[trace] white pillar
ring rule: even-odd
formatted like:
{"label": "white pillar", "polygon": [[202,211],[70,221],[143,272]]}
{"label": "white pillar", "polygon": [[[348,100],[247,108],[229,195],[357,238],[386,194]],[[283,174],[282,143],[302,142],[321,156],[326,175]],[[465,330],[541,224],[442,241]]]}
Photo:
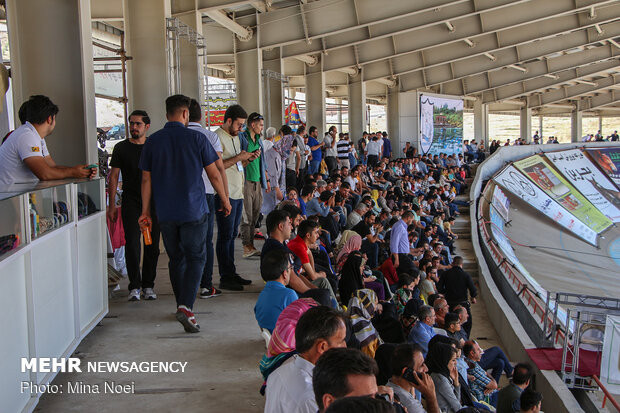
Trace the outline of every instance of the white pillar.
{"label": "white pillar", "polygon": [[531,117],[532,109],[525,106],[520,109],[520,137],[525,138],[527,143],[532,143],[531,122]]}
{"label": "white pillar", "polygon": [[578,104],[576,109],[571,112],[571,142],[575,143],[580,142],[582,135],[582,112],[579,111]]}
{"label": "white pillar", "polygon": [[366,113],[366,88],[361,71],[355,77],[348,76],[348,117],[349,135],[353,142],[357,142],[362,136],[367,124]]}
{"label": "white pillar", "polygon": [[264,116],[263,107],[263,85],[261,73],[262,63],[261,52],[255,49],[250,51],[239,52],[235,54],[235,69],[237,97],[237,101],[246,111],[248,115],[253,112],[258,112]]}
{"label": "white pillar", "polygon": [[306,106],[307,128],[313,126],[317,127],[319,139],[322,139],[326,130],[325,125],[325,76],[322,70],[322,61],[314,66],[305,65],[306,74],[305,78],[306,88]]}
{"label": "white pillar", "polygon": [[86,0],[65,1],[60,4],[46,0],[7,0],[6,5],[9,38],[11,49],[11,67],[16,125],[19,126],[17,112],[22,103],[32,95],[47,95],[60,109],[56,122],[55,132],[45,141],[56,163],[62,165],[73,165],[81,163],[97,163],[96,127],[90,1]]}
{"label": "white pillar", "polygon": [[399,97],[400,93],[398,88],[388,89],[387,98],[387,106],[386,110],[387,114],[387,128],[388,136],[391,141],[394,155],[396,158],[405,156],[402,151],[405,145],[405,140],[401,138],[399,108]]}
{"label": "white pillar", "polygon": [[[196,99],[201,106],[206,105],[205,96],[201,80],[204,73],[203,60],[199,55],[197,47],[186,39],[180,39],[179,43],[180,49],[180,93],[192,98]],[[179,16],[180,20],[198,33],[202,35],[202,16],[200,12],[195,11],[190,13]],[[205,118],[205,111],[204,109],[201,118],[201,122],[204,126]],[[207,53],[203,49],[202,53]]]}
{"label": "white pillar", "polygon": [[[264,107],[265,127],[272,126],[279,130],[284,123],[284,97],[283,92],[284,88],[283,83],[279,80],[264,76],[263,75]],[[263,69],[271,71],[280,75],[282,74],[282,61],[280,57],[280,49],[276,48],[270,51],[263,51]]]}
{"label": "white pillar", "polygon": [[129,103],[129,112],[136,109],[144,110],[149,114],[151,121],[150,134],[162,128],[166,121],[165,112],[165,101],[168,96],[169,73],[166,52],[166,18],[170,16],[170,0],[124,1],[126,7],[125,14],[126,46],[129,55],[134,59],[128,62],[132,99]]}
{"label": "white pillar", "polygon": [[482,103],[480,99],[479,99],[474,102],[474,134],[475,138],[478,143],[483,142],[486,150],[489,146],[488,116],[488,106]]}

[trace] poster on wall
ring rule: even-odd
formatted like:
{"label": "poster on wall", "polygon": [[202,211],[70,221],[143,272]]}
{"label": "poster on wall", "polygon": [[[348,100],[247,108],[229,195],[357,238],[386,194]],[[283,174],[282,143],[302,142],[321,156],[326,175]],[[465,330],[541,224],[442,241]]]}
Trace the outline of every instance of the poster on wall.
{"label": "poster on wall", "polygon": [[558,172],[550,165],[546,159],[539,155],[534,155],[516,162],[513,164],[522,172],[539,188],[587,226],[598,234],[602,232],[613,224],[609,219],[598,210],[582,195]]}
{"label": "poster on wall", "polygon": [[620,187],[620,148],[602,148],[600,149],[588,149],[587,152],[593,159],[598,166],[612,179],[614,183]]}
{"label": "poster on wall", "polygon": [[620,316],[607,315],[604,337],[601,364],[601,373],[600,378],[607,390],[614,394],[620,393]]}
{"label": "poster on wall", "polygon": [[620,193],[612,182],[594,165],[583,151],[579,149],[573,149],[564,151],[546,153],[546,157],[563,175],[586,199],[613,222],[620,222]]}
{"label": "poster on wall", "polygon": [[462,153],[463,127],[463,100],[432,96],[421,94],[420,99],[420,132],[421,152],[424,154],[437,155],[441,153],[445,153],[449,155]]}
{"label": "poster on wall", "polygon": [[586,225],[555,201],[527,178],[513,165],[510,165],[493,178],[495,182],[553,220],[557,223],[591,244],[596,246],[597,233]]}
{"label": "poster on wall", "polygon": [[508,198],[498,186],[495,186],[493,193],[492,205],[502,217],[505,221],[509,221],[509,210],[510,202]]}

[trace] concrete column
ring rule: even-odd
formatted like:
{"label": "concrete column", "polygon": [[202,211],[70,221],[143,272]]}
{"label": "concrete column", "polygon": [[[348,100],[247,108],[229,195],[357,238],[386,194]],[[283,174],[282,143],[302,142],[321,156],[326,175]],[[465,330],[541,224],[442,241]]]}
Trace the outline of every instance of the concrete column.
{"label": "concrete column", "polygon": [[520,137],[525,138],[527,143],[531,143],[532,139],[531,126],[531,115],[532,109],[525,106],[520,109]]}
{"label": "concrete column", "polygon": [[58,2],[51,2],[47,0],[7,0],[6,5],[7,19],[11,49],[11,67],[15,117],[20,106],[29,96],[39,94],[46,95],[60,108],[54,133],[46,141],[51,154],[58,165],[73,165],[81,163],[95,163],[97,159],[95,106],[90,4],[90,0],[78,0]]}
{"label": "concrete column", "polygon": [[603,120],[602,116],[599,116],[598,119],[598,130],[600,130],[602,135],[603,135]]}
{"label": "concrete column", "polygon": [[307,128],[314,126],[318,128],[318,137],[321,140],[326,130],[325,125],[325,99],[326,95],[325,88],[325,76],[322,70],[322,61],[314,66],[305,65],[306,74],[305,78],[306,88],[306,106]]}
{"label": "concrete column", "polygon": [[539,126],[539,134],[541,138],[541,142],[542,142],[543,132],[543,116],[541,115],[540,114],[538,118]]}
{"label": "concrete column", "polygon": [[[284,123],[284,97],[283,93],[284,89],[282,81],[264,76],[263,77],[265,123],[266,127],[272,126],[279,130]],[[282,61],[280,57],[280,49],[276,48],[270,51],[263,51],[263,68],[282,75]]]}
{"label": "concrete column", "polygon": [[387,132],[392,145],[394,156],[396,158],[405,156],[402,150],[405,145],[405,141],[401,136],[400,127],[399,104],[399,97],[400,93],[397,88],[389,88],[387,95],[387,106],[386,110],[387,118]]}
{"label": "concrete column", "polygon": [[478,143],[483,142],[486,150],[489,146],[488,116],[488,106],[482,103],[480,99],[479,99],[474,102],[474,134],[475,138]]}
{"label": "concrete column", "polygon": [[366,88],[361,71],[358,75],[353,77],[349,76],[348,79],[348,118],[349,134],[352,140],[356,142],[361,138],[367,124],[366,113]]}
{"label": "concrete column", "polygon": [[126,47],[129,55],[134,59],[127,62],[131,79],[130,83],[132,100],[129,101],[129,111],[137,109],[146,110],[151,119],[150,133],[152,133],[162,128],[166,121],[165,112],[165,101],[169,94],[168,89],[169,79],[168,66],[166,52],[166,18],[171,16],[170,5],[170,0],[145,0],[141,1],[125,1],[125,17]]}
{"label": "concrete column", "polygon": [[[199,104],[206,105],[205,98],[205,92],[201,81],[204,71],[203,58],[199,56],[197,47],[186,39],[180,39],[179,43],[180,55],[180,93],[193,98],[197,100]],[[190,13],[181,15],[177,18],[201,35],[202,33],[202,18],[201,13],[195,11]],[[205,112],[203,109],[203,114],[201,118],[201,122],[204,127],[205,117]],[[203,49],[202,53],[207,53]]]}
{"label": "concrete column", "polygon": [[[343,124],[342,109],[342,99],[340,98],[336,98],[335,100],[338,108],[338,118],[337,116],[339,127],[338,125],[339,131],[340,132],[342,132],[343,131],[339,129],[343,129],[342,124]],[[350,138],[351,139],[352,139],[351,135]],[[351,140],[354,141],[356,140]]]}
{"label": "concrete column", "polygon": [[571,142],[575,143],[581,141],[582,133],[582,112],[579,111],[579,107],[571,112]]}
{"label": "concrete column", "polygon": [[237,101],[246,111],[248,115],[253,112],[261,113],[264,117],[263,102],[263,83],[261,74],[262,62],[261,52],[256,50],[240,52],[235,54],[235,71],[237,91]]}

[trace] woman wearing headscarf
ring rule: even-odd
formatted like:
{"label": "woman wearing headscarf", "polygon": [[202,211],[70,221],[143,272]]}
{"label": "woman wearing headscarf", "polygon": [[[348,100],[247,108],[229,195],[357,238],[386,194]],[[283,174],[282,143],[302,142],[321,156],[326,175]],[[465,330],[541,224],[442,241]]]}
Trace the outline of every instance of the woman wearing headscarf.
{"label": "woman wearing headscarf", "polygon": [[425,360],[430,375],[433,380],[437,397],[438,404],[441,411],[449,413],[453,413],[462,408],[460,400],[460,389],[458,372],[457,367],[457,349],[448,344],[438,342],[429,347],[429,351]]}
{"label": "woman wearing headscarf", "polygon": [[383,285],[375,281],[374,278],[364,278],[363,273],[366,260],[360,251],[352,251],[349,255],[344,264],[340,273],[340,277],[338,285],[338,289],[340,294],[340,299],[343,304],[346,304],[354,294],[356,290],[361,289],[366,287],[372,289],[376,293],[380,300],[384,300],[385,296],[385,291]]}
{"label": "woman wearing headscarf", "polygon": [[361,289],[356,291],[348,303],[348,314],[352,324],[353,333],[361,346],[361,351],[373,358],[374,358],[377,348],[383,343],[377,331],[373,325],[371,320],[375,315],[379,306],[376,294],[371,289]]}
{"label": "woman wearing headscarf", "polygon": [[336,261],[336,272],[339,273],[341,272],[344,265],[350,254],[355,251],[359,251],[361,247],[362,241],[361,236],[354,232],[352,236],[348,237],[348,239],[340,250],[337,256]]}

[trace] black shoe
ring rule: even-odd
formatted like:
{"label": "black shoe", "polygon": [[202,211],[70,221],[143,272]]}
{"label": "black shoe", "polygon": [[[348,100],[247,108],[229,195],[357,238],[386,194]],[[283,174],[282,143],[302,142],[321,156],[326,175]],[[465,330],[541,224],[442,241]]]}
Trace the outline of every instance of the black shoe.
{"label": "black shoe", "polygon": [[244,290],[243,285],[242,285],[234,278],[222,278],[219,285],[220,289],[227,290],[238,291],[242,291]]}
{"label": "black shoe", "polygon": [[252,284],[252,281],[247,279],[242,278],[240,275],[236,274],[235,275],[233,278],[236,282],[242,285],[248,285]]}

